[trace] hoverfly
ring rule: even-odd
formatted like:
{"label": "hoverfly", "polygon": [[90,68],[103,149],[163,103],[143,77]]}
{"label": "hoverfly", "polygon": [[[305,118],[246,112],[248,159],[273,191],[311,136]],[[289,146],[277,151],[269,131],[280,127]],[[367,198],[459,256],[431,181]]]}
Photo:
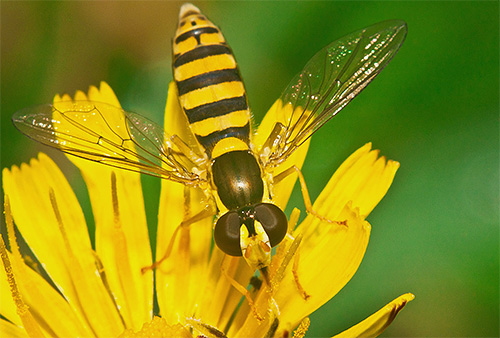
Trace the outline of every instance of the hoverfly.
{"label": "hoverfly", "polygon": [[315,132],[352,100],[388,63],[396,53],[405,39],[407,28],[403,21],[384,21],[350,34],[330,44],[317,53],[291,82],[280,97],[277,113],[278,120],[262,146],[256,147],[253,140],[251,117],[243,84],[235,59],[220,30],[193,5],[187,4],[180,9],[179,22],[173,42],[173,71],[179,103],[189,122],[191,133],[191,140],[182,140],[179,136],[166,134],[160,126],[141,116],[101,102],[83,101],[60,102],[21,110],[13,116],[13,122],[20,131],[35,140],[60,150],[65,153],[114,167],[142,173],[204,189],[211,198],[213,210],[204,216],[218,215],[214,228],[214,242],[227,255],[244,257],[252,268],[261,270],[264,275],[271,258],[271,249],[282,241],[287,232],[287,218],[282,210],[273,203],[272,189],[274,168],[281,164]]}

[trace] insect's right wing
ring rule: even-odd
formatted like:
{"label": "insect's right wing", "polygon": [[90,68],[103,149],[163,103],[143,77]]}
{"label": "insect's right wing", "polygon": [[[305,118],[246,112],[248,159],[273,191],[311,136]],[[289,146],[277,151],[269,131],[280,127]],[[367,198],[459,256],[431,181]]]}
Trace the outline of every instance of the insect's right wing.
{"label": "insect's right wing", "polygon": [[44,105],[28,108],[17,112],[12,118],[14,125],[24,134],[41,143],[60,150],[65,153],[114,167],[142,173],[189,185],[196,185],[204,180],[191,170],[196,165],[176,146],[171,137],[165,134],[160,126],[140,115],[128,112],[105,103],[90,101],[63,101],[55,104]]}
{"label": "insect's right wing", "polygon": [[266,166],[272,167],[279,164],[285,160],[316,131],[334,116],[358,94],[388,63],[396,53],[403,42],[405,38],[407,30],[405,21],[392,20],[378,23],[348,35],[330,44],[320,51],[308,62],[303,70],[291,82],[278,101],[274,112],[279,123],[275,126],[282,128],[273,131],[268,141],[261,149],[261,153],[265,153],[263,161]]}

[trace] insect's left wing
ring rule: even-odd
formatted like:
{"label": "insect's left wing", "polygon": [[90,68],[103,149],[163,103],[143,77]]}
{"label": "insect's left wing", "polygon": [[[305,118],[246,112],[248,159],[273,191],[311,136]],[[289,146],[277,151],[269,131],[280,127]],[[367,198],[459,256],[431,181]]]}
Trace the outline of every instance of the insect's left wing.
{"label": "insect's left wing", "polygon": [[395,20],[381,22],[350,34],[330,44],[320,51],[308,62],[303,70],[292,81],[280,97],[277,116],[280,128],[275,129],[273,138],[274,142],[266,145],[270,149],[260,149],[268,154],[264,160],[266,166],[276,166],[287,158],[316,131],[344,107],[384,68],[399,49],[405,38],[407,30],[406,22]]}
{"label": "insect's left wing", "polygon": [[68,154],[114,167],[142,173],[190,185],[196,185],[203,180],[191,170],[194,165],[185,154],[183,154],[157,124],[137,114],[131,113],[105,103],[89,101],[62,101],[54,104],[44,105],[23,109],[15,114],[12,118],[14,125],[24,134],[41,143],[60,150]]}

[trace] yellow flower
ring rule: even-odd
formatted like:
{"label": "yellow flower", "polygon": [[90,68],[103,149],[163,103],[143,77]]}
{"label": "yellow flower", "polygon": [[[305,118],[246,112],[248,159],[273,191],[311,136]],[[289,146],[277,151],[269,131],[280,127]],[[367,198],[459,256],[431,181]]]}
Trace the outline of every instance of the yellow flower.
{"label": "yellow flower", "polygon": [[[347,225],[331,224],[309,214],[280,245],[269,266],[270,286],[259,284],[253,272],[243,258],[225,256],[212,242],[212,219],[205,218],[189,227],[179,227],[181,221],[205,208],[203,192],[163,179],[158,220],[156,252],[157,259],[169,252],[168,258],[157,267],[155,281],[151,270],[140,271],[153,263],[147,228],[139,174],[71,157],[72,161],[80,170],[88,188],[96,226],[95,248],[92,248],[82,210],[70,186],[57,166],[44,153],[27,164],[3,170],[3,185],[5,196],[5,216],[9,235],[10,251],[1,243],[0,248],[3,264],[1,283],[0,336],[97,336],[184,337],[199,336],[257,337],[290,335],[294,329],[297,337],[303,337],[308,327],[308,316],[334,296],[350,279],[358,268],[368,244],[370,225],[365,219],[389,188],[398,167],[398,162],[387,161],[367,144],[350,156],[335,173],[314,204],[313,209],[328,219],[345,220]],[[368,318],[338,336],[375,336],[381,333],[413,295],[405,293]],[[176,90],[170,90],[166,108],[165,131],[182,137],[186,135],[187,125],[174,94]],[[119,107],[117,97],[105,82],[99,89],[91,87],[88,93],[78,92],[73,99],[108,103]],[[42,274],[32,270],[33,264],[23,258],[15,242],[12,219],[40,263]],[[281,207],[285,206],[291,193],[295,178],[289,177],[275,186],[276,204]],[[273,106],[259,128],[254,143],[263,142],[259,136],[272,127],[279,111],[278,104]],[[305,145],[285,162],[301,166],[307,150]],[[235,286],[236,282],[249,288],[253,309]],[[63,105],[72,100],[69,96],[55,96],[54,105]],[[161,318],[152,315],[155,288]],[[299,217],[295,210],[289,221],[293,224]],[[189,203],[184,202],[188,192]]]}

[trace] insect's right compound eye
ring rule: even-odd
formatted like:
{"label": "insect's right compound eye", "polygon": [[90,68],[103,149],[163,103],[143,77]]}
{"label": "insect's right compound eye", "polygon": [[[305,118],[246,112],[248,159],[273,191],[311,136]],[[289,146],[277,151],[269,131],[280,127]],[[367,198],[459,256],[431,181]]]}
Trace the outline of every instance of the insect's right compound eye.
{"label": "insect's right compound eye", "polygon": [[261,223],[267,235],[268,235],[271,246],[272,248],[281,242],[287,233],[288,221],[285,214],[280,208],[273,204],[269,203],[260,203],[255,206],[255,216],[257,220]]}
{"label": "insect's right compound eye", "polygon": [[239,215],[235,211],[230,211],[222,216],[218,219],[214,230],[214,239],[217,246],[225,253],[232,256],[242,256],[242,253],[240,245],[240,233],[241,221]]}

